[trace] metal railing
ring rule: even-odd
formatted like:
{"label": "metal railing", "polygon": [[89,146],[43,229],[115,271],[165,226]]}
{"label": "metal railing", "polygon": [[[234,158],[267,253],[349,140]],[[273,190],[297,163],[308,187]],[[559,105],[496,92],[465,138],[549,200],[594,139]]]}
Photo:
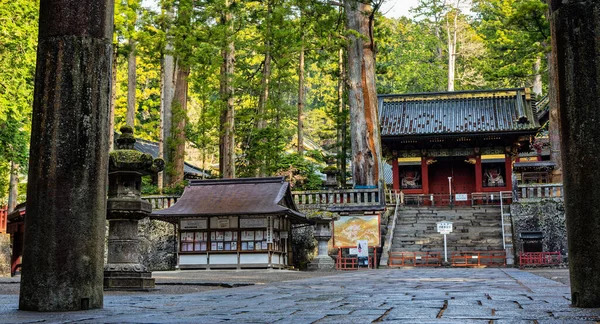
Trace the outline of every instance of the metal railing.
{"label": "metal railing", "polygon": [[375,206],[379,206],[383,204],[383,195],[377,187],[373,189],[343,189],[307,191],[293,191],[292,195],[295,203],[298,208],[325,209],[329,209],[333,207]]}
{"label": "metal railing", "polygon": [[451,196],[448,194],[405,194],[401,191],[397,190],[386,190],[386,202],[388,206],[392,206],[398,203],[403,206],[447,206],[451,204],[457,206],[501,205],[501,200],[505,203],[510,203],[512,197],[509,192],[502,192],[505,194],[501,196],[500,191],[494,192],[474,192],[460,195],[460,201],[456,195]]}
{"label": "metal railing", "polygon": [[550,184],[520,184],[517,189],[517,192],[519,201],[527,201],[545,199],[559,199],[564,198],[564,191],[562,183],[552,183]]}

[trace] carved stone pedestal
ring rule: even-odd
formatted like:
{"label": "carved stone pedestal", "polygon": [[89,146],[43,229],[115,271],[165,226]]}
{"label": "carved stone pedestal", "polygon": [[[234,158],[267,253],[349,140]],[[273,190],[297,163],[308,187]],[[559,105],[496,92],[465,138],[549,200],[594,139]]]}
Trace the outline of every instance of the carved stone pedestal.
{"label": "carved stone pedestal", "polygon": [[104,290],[150,290],[155,289],[155,279],[151,277],[152,273],[148,271],[139,272],[127,271],[109,271],[105,271],[104,278]]}
{"label": "carved stone pedestal", "polygon": [[331,271],[335,269],[335,263],[333,259],[328,255],[328,241],[331,239],[332,235],[330,226],[332,219],[326,218],[328,219],[315,219],[316,222],[314,235],[318,242],[318,255],[311,262],[308,266],[308,270],[313,271]]}

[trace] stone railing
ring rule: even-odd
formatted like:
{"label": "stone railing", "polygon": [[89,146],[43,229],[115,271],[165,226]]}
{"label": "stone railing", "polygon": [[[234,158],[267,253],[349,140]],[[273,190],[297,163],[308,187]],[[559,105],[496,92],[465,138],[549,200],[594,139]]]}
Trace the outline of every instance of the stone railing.
{"label": "stone railing", "polygon": [[522,184],[518,186],[517,191],[519,201],[532,201],[544,199],[562,199],[564,195],[563,183],[552,183],[550,184]]}
{"label": "stone railing", "polygon": [[176,203],[179,197],[180,196],[170,195],[154,195],[150,196],[142,196],[142,199],[147,201],[151,203],[153,211],[154,210],[158,210],[167,208],[171,206]]}
{"label": "stone railing", "polygon": [[397,194],[393,194],[396,203],[392,219],[388,222],[388,226],[384,243],[383,250],[380,260],[379,267],[387,267],[389,259],[389,253],[391,249],[393,242],[394,234],[396,226],[399,213],[400,201],[399,193]]}
{"label": "stone railing", "polygon": [[367,207],[383,206],[383,195],[378,188],[372,189],[340,189],[308,191],[293,191],[292,194],[296,206],[300,209],[314,209],[333,210],[337,209]]}

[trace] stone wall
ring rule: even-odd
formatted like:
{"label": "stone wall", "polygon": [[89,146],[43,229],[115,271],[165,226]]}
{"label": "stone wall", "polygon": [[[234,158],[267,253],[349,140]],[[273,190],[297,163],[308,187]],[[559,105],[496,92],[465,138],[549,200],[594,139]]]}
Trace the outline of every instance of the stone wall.
{"label": "stone wall", "polygon": [[176,247],[176,239],[173,225],[162,221],[152,220],[145,218],[139,222],[139,247],[141,258],[141,263],[147,267],[149,271],[174,270],[176,263],[175,255]]}
{"label": "stone wall", "polygon": [[539,231],[543,233],[543,252],[550,252],[560,251],[563,256],[566,256],[567,250],[567,242],[566,221],[564,203],[563,199],[546,199],[534,202],[515,202],[510,207],[512,216],[515,247],[515,252],[517,257],[522,250],[522,241],[519,236],[523,232]]}

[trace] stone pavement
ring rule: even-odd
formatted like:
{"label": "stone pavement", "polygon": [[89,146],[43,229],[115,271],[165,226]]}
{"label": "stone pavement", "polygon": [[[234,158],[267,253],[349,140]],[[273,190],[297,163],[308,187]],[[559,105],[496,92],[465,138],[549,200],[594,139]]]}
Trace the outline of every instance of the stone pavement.
{"label": "stone pavement", "polygon": [[[422,323],[590,323],[600,321],[600,309],[579,309],[570,307],[569,287],[561,283],[540,277],[531,273],[514,269],[421,269],[409,268],[336,273],[331,276],[327,276],[186,294],[152,294],[106,295],[104,309],[69,313],[46,313],[22,312],[17,310],[18,295],[0,295],[0,323],[30,323],[34,322],[55,323],[253,323],[367,323],[371,322]],[[265,271],[265,277],[278,271]],[[228,273],[220,272],[222,277]]]}

